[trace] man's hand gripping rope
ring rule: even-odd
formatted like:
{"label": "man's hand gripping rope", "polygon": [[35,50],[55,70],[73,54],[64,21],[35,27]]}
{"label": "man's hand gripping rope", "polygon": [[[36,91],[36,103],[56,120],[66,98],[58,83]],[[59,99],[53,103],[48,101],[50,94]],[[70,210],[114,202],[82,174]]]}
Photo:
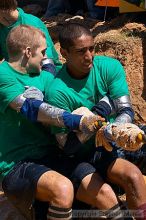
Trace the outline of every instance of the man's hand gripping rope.
{"label": "man's hand gripping rope", "polygon": [[79,131],[76,131],[77,136],[81,143],[83,143],[85,142],[92,137],[99,128],[105,124],[105,119],[98,115],[93,114],[88,108],[84,107],[80,107],[72,112],[72,114],[74,114],[83,115],[80,122]]}
{"label": "man's hand gripping rope", "polygon": [[125,124],[119,123],[111,123],[110,125],[104,126],[97,131],[95,141],[96,147],[101,146],[105,147],[106,150],[111,151],[112,151],[112,147],[109,142],[115,142],[117,146],[118,146],[128,151],[134,151],[139,150],[146,141],[146,136],[142,130],[136,125],[131,123],[123,123]]}

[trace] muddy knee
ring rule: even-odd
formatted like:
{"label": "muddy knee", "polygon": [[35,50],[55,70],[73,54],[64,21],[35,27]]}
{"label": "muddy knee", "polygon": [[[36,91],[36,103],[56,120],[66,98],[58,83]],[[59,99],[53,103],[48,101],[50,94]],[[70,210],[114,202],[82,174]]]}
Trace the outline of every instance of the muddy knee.
{"label": "muddy knee", "polygon": [[68,179],[64,176],[54,171],[48,171],[43,174],[38,181],[37,186],[36,194],[36,198],[41,201],[49,202],[52,205],[65,208],[67,207],[67,208],[72,206],[74,192],[73,190],[73,186],[70,180]]}
{"label": "muddy knee", "polygon": [[144,180],[143,179],[141,172],[137,167],[134,167],[130,170],[126,170],[128,171],[124,173],[123,178],[121,178],[122,183],[121,181],[123,188],[124,186],[125,191],[127,188],[127,191],[129,187],[136,188],[140,186],[139,183]]}
{"label": "muddy knee", "polygon": [[74,192],[73,190],[73,186],[71,182],[71,181],[66,178],[62,178],[64,179],[61,179],[55,183],[54,188],[55,188],[54,195],[52,199],[52,201],[50,201],[50,204],[55,205],[66,208],[68,208],[72,206]]}
{"label": "muddy knee", "polygon": [[[96,197],[96,206],[97,208],[101,208],[105,207],[103,208],[108,209],[112,207],[118,203],[117,198],[114,192],[110,186],[111,185],[109,185],[105,183],[104,183],[99,191],[99,192]],[[108,196],[108,200],[107,198]]]}

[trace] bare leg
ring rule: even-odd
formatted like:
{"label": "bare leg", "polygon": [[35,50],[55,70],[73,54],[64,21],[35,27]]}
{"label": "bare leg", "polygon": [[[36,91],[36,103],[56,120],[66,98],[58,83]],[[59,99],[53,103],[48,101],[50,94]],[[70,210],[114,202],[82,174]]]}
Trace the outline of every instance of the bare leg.
{"label": "bare leg", "polygon": [[129,209],[136,209],[143,204],[146,203],[146,189],[144,179],[139,169],[133,164],[125,160],[121,159],[117,159],[116,161],[111,164],[108,170],[107,174],[109,181],[116,184],[120,186],[124,189],[126,193],[127,201]]}
{"label": "bare leg", "polygon": [[37,185],[36,198],[41,201],[48,201],[50,204],[66,208],[66,207],[70,207],[72,206],[73,198],[73,187],[71,181],[65,177],[58,173],[54,171],[49,171],[45,173],[40,177],[40,178]]}
{"label": "bare leg", "polygon": [[107,210],[118,204],[118,202],[115,194],[112,189],[108,184],[104,183],[101,177],[96,173],[92,174],[90,174],[83,179],[77,192],[76,198],[81,201],[91,205],[99,209],[106,210]]}

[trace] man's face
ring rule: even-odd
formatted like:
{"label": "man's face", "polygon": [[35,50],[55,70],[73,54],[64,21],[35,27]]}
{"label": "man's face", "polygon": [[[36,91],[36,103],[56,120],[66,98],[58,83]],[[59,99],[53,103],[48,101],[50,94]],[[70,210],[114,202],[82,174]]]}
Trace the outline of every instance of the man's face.
{"label": "man's face", "polygon": [[79,78],[85,77],[89,72],[92,67],[94,54],[94,41],[92,36],[90,36],[82,35],[82,36],[76,39],[75,38],[74,45],[70,47],[68,51],[66,51],[66,56],[67,66],[72,75],[73,77],[75,73],[75,77],[78,75]]}
{"label": "man's face", "polygon": [[33,54],[29,57],[28,62],[28,72],[31,73],[37,74],[40,73],[42,65],[41,66],[42,60],[46,58],[46,49],[47,45],[46,44],[46,40],[42,37],[40,37],[40,45]]}
{"label": "man's face", "polygon": [[7,16],[8,12],[4,10],[1,10],[0,8],[0,24],[5,25],[3,26],[8,26],[9,24],[9,20],[8,22]]}
{"label": "man's face", "polygon": [[16,10],[4,10],[0,9],[0,24],[5,26],[9,26],[15,22],[16,22],[16,21],[18,18],[18,11]]}

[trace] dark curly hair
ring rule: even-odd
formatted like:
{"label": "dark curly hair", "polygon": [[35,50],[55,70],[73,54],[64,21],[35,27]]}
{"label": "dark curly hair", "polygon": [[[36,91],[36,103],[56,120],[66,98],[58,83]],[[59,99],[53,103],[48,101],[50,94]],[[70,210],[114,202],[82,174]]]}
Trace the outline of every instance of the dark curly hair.
{"label": "dark curly hair", "polygon": [[63,49],[67,49],[68,50],[72,45],[73,47],[74,43],[75,40],[83,35],[90,36],[92,36],[92,34],[90,30],[88,28],[83,25],[76,23],[69,23],[64,26],[63,27],[61,30],[59,34],[59,39],[60,45]]}

